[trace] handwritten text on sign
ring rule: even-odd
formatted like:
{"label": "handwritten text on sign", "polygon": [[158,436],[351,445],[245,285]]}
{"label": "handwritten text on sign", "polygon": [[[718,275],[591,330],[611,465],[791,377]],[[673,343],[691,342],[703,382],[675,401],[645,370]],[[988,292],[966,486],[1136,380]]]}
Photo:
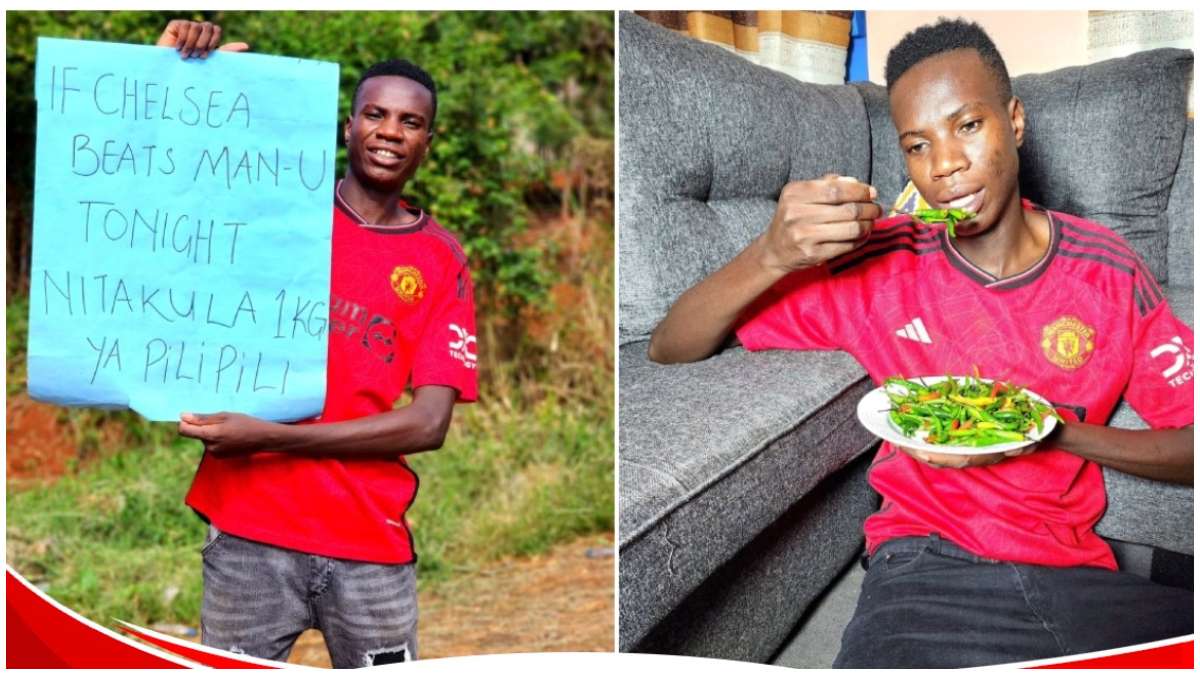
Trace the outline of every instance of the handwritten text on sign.
{"label": "handwritten text on sign", "polygon": [[65,405],[130,407],[150,419],[175,420],[182,411],[234,410],[274,420],[298,420],[320,413],[324,398],[338,70],[335,64],[251,54],[214,53],[206,60],[182,60],[172,49],[41,38],[38,42],[36,85],[38,120],[28,359],[29,391],[35,398]]}

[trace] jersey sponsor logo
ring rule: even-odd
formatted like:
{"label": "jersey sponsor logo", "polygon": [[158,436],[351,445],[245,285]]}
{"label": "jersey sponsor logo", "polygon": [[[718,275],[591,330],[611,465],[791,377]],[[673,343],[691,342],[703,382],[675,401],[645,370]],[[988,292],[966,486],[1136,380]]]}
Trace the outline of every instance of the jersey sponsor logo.
{"label": "jersey sponsor logo", "polygon": [[468,330],[452,323],[448,326],[453,336],[449,343],[449,348],[451,357],[461,362],[466,367],[473,370],[476,366],[477,356],[475,347],[477,343],[476,336],[470,334]]}
{"label": "jersey sponsor logo", "polygon": [[896,335],[902,338],[926,344],[932,344],[931,338],[922,321],[919,317],[915,317],[902,328],[895,331]]}
{"label": "jersey sponsor logo", "polygon": [[1162,371],[1162,375],[1171,387],[1176,387],[1192,380],[1194,371],[1194,359],[1192,351],[1184,344],[1181,337],[1175,336],[1170,341],[1160,345],[1151,350],[1150,356],[1160,364],[1168,363],[1167,367]]}
{"label": "jersey sponsor logo", "polygon": [[427,287],[420,270],[412,266],[397,266],[390,275],[390,284],[397,295],[404,303],[411,304],[423,298]]}
{"label": "jersey sponsor logo", "polygon": [[1068,315],[1059,318],[1043,327],[1041,344],[1045,357],[1053,364],[1065,370],[1076,370],[1090,359],[1095,347],[1093,339],[1095,330],[1076,317]]}
{"label": "jersey sponsor logo", "polygon": [[395,356],[395,348],[398,342],[398,334],[395,325],[384,315],[372,312],[364,306],[331,294],[330,327],[331,334],[343,333],[346,337],[355,339],[364,348],[374,356],[386,363],[391,363]]}

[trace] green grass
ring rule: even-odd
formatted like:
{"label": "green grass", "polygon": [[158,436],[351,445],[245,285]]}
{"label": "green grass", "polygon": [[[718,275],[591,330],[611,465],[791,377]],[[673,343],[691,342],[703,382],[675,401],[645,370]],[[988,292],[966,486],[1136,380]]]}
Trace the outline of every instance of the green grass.
{"label": "green grass", "polygon": [[499,404],[459,406],[448,442],[440,451],[413,456],[411,462],[421,479],[420,492],[410,514],[419,554],[419,571],[431,581],[506,555],[534,553],[576,535],[613,529],[613,428],[611,404],[588,410],[547,399],[522,414],[504,410]]}
{"label": "green grass", "polygon": [[75,475],[67,475],[52,485],[6,493],[7,523],[6,558],[16,569],[62,603],[99,622],[109,624],[114,617],[145,623],[162,621],[194,623],[200,609],[199,548],[203,540],[205,526],[181,500],[201,455],[199,444],[180,440],[134,448],[105,457]]}
{"label": "green grass", "polygon": [[28,332],[29,295],[15,295],[7,300],[6,307],[6,324],[7,328],[6,353],[7,374],[6,385],[6,392],[8,396],[24,390],[26,379],[26,336]]}

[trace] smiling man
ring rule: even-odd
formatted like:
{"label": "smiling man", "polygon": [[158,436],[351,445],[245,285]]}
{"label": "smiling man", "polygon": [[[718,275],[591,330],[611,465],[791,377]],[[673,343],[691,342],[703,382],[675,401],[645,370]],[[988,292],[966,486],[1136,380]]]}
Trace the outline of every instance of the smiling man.
{"label": "smiling man", "polygon": [[[455,402],[477,397],[473,294],[466,258],[454,237],[403,197],[403,188],[428,154],[437,110],[436,84],[424,70],[406,61],[387,61],[368,68],[360,78],[343,132],[349,160],[346,176],[337,184],[332,213],[330,329],[325,408],[318,418],[295,424],[277,424],[235,413],[183,414],[179,433],[205,442],[205,453],[186,502],[211,524],[203,554],[204,590],[200,632],[205,645],[274,660],[285,660],[299,634],[310,627],[322,630],[334,667],[370,666],[415,659],[417,617],[414,543],[404,516],[416,495],[418,480],[403,456],[442,446]],[[220,28],[203,22],[172,21],[157,44],[176,48],[183,58],[205,58],[220,42]],[[408,387],[413,392],[410,404],[394,407]],[[236,42],[224,49],[245,50],[246,44]]]}
{"label": "smiling man", "polygon": [[[967,209],[976,215],[957,226],[957,237],[904,216],[882,220],[874,187],[833,175],[785,186],[768,229],[724,267],[682,295],[652,335],[650,358],[664,363],[705,359],[734,336],[749,349],[842,349],[854,355],[877,384],[892,375],[980,372],[987,377],[1019,382],[1056,403],[1067,422],[1046,441],[1016,453],[972,456],[920,453],[883,443],[868,475],[883,504],[864,524],[869,564],[856,612],[843,637],[838,667],[939,667],[976,666],[1093,651],[1192,633],[1193,594],[1118,571],[1111,548],[1091,529],[1106,508],[1101,464],[1153,479],[1190,483],[1193,469],[1193,390],[1171,386],[1152,359],[1156,346],[1179,343],[1190,355],[1194,333],[1173,315],[1157,284],[1128,244],[1105,226],[1036,206],[1020,197],[1018,152],[1026,125],[1022,102],[1013,95],[1004,61],[982,28],[962,21],[943,21],[908,34],[889,54],[886,74],[893,118],[912,182],[932,207]],[[1103,426],[1122,396],[1154,429],[1126,431]],[[893,328],[919,321],[929,340],[897,340]]]}

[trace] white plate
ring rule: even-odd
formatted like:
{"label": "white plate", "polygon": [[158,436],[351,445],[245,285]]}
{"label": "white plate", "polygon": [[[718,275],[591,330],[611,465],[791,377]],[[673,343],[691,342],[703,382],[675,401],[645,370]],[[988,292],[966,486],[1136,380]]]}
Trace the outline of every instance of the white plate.
{"label": "white plate", "polygon": [[[895,427],[888,414],[892,406],[883,386],[871,391],[861,399],[857,407],[857,415],[860,422],[873,434],[884,440],[913,449],[936,453],[966,455],[992,454],[1020,449],[1038,441],[1050,434],[1057,424],[1057,419],[1051,416],[1044,418],[1041,432],[1032,431],[1025,440],[979,447],[928,444],[919,436],[908,437]],[[928,376],[909,379],[927,386],[946,380],[947,376]],[[1026,393],[1033,399],[1045,405],[1050,405],[1049,401],[1026,388]],[[957,377],[960,382],[965,378]],[[984,378],[983,382],[992,382]]]}

